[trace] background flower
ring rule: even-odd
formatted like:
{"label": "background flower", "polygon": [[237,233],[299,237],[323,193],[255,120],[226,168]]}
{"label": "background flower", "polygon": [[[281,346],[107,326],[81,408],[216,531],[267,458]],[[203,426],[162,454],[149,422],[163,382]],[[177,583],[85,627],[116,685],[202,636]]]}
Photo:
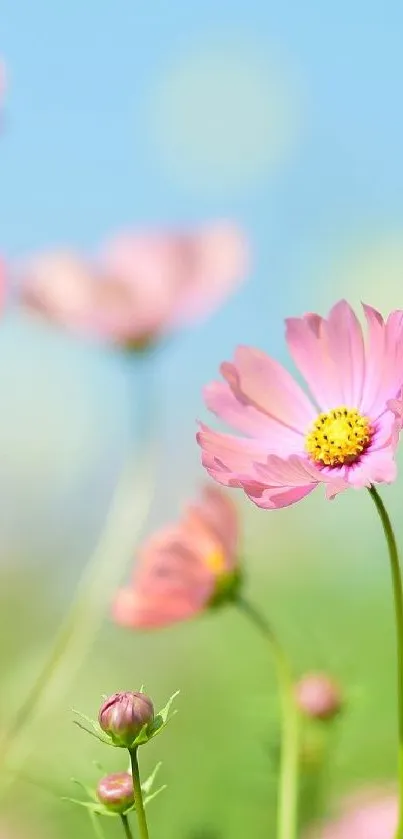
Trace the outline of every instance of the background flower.
{"label": "background flower", "polygon": [[151,231],[122,234],[108,242],[96,264],[72,253],[59,251],[39,255],[21,267],[22,298],[28,308],[35,310],[48,319],[68,328],[88,333],[119,344],[143,345],[154,341],[176,328],[205,316],[224,301],[246,275],[248,268],[247,247],[245,237],[239,229],[227,223],[216,224],[188,232]]}
{"label": "background flower", "polygon": [[239,535],[238,514],[230,499],[221,491],[213,487],[206,487],[198,501],[187,508],[178,524],[163,529],[148,540],[139,551],[131,583],[117,594],[113,608],[113,615],[117,623],[134,628],[154,628],[190,618],[205,610],[222,586],[232,582],[237,562],[236,552]]}
{"label": "background flower", "polygon": [[390,839],[394,834],[397,823],[397,799],[394,794],[384,792],[379,791],[365,791],[345,802],[341,816],[308,835],[306,839]]}
{"label": "background flower", "polygon": [[295,686],[295,696],[297,704],[302,714],[313,719],[324,720],[331,720],[340,713],[343,705],[343,698],[341,690],[338,684],[330,677],[325,673],[306,673],[299,680]]}

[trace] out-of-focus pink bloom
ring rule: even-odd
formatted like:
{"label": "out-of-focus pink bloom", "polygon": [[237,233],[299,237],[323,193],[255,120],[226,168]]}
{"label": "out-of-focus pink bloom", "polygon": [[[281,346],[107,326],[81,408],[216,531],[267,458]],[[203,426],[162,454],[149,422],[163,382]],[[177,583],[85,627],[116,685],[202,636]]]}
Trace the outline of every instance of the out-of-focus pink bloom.
{"label": "out-of-focus pink bloom", "polygon": [[369,791],[353,797],[344,805],[341,816],[308,833],[305,839],[390,839],[394,836],[398,819],[398,806],[397,797],[391,793]]}
{"label": "out-of-focus pink bloom", "polygon": [[0,312],[3,310],[6,299],[7,289],[7,273],[6,264],[0,256]]}
{"label": "out-of-focus pink bloom", "polygon": [[248,253],[245,238],[239,229],[229,223],[216,223],[194,231],[163,233],[126,233],[116,237],[105,245],[102,259],[105,272],[129,289],[143,319],[140,330],[142,336],[162,333],[205,316],[222,303],[245,276],[248,266]]}
{"label": "out-of-focus pink bloom", "polygon": [[94,312],[95,292],[96,288],[94,272],[88,263],[77,254],[67,250],[42,253],[21,267],[20,272],[24,282],[22,289],[23,302],[28,307],[38,312],[48,319],[67,327],[81,329],[90,329]]}
{"label": "out-of-focus pink bloom", "polygon": [[222,223],[188,233],[166,233],[122,234],[106,245],[96,265],[66,251],[49,253],[32,259],[22,270],[24,283],[22,293],[25,304],[48,318],[66,327],[92,334],[119,344],[138,346],[147,345],[176,328],[206,315],[221,303],[245,276],[247,269],[247,247],[242,233],[235,227]]}
{"label": "out-of-focus pink bloom", "polygon": [[242,346],[236,350],[234,362],[224,362],[220,368],[225,381],[211,383],[204,391],[207,407],[246,436],[240,437],[216,432],[203,425],[198,435],[203,464],[211,476],[223,485],[241,488],[257,506],[268,509],[284,507],[299,501],[320,484],[325,484],[328,499],[349,487],[362,488],[376,483],[393,482],[396,476],[395,452],[400,428],[395,415],[389,408],[390,400],[397,398],[403,384],[403,311],[392,311],[386,322],[376,310],[364,304],[368,333],[366,346],[360,323],[346,301],[341,301],[332,308],[327,319],[314,314],[286,320],[286,339],[292,358],[308,383],[310,398],[293,378],[282,366],[259,350]]}
{"label": "out-of-focus pink bloom", "polygon": [[117,623],[134,628],[156,628],[194,617],[212,604],[217,596],[225,591],[229,592],[236,578],[237,570],[236,552],[239,535],[239,523],[236,508],[225,494],[214,487],[206,487],[197,503],[189,506],[178,523],[161,531],[154,536],[140,549],[131,584],[117,594],[113,608],[113,616]]}
{"label": "out-of-focus pink bloom", "polygon": [[325,674],[321,673],[307,673],[298,682],[295,687],[295,695],[298,708],[305,716],[315,719],[324,720],[329,720],[334,718],[340,711],[342,707],[342,698],[340,689],[334,680]]}

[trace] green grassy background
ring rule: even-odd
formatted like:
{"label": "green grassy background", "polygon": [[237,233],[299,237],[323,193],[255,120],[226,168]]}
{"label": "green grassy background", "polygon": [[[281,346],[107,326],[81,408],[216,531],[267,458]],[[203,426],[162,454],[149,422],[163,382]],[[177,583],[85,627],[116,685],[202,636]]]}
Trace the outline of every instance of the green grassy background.
{"label": "green grassy background", "polygon": [[[195,839],[212,836],[240,839],[248,832],[257,839],[273,835],[276,783],[276,748],[278,740],[278,709],[273,669],[266,643],[232,606],[192,622],[149,634],[125,632],[106,621],[84,667],[55,709],[31,736],[23,773],[37,782],[20,779],[2,801],[6,817],[29,829],[29,837],[91,837],[91,826],[84,811],[60,801],[61,796],[72,794],[71,776],[95,784],[100,774],[92,762],[99,759],[108,771],[125,768],[127,758],[118,750],[108,749],[72,725],[71,706],[95,717],[103,693],[137,688],[143,683],[157,706],[163,705],[170,694],[180,687],[177,715],[163,735],[141,751],[141,765],[145,774],[162,759],[161,780],[169,787],[149,808],[151,837]],[[319,493],[294,509],[271,514],[245,507],[244,561],[247,594],[272,620],[292,656],[297,675],[309,669],[324,669],[336,676],[346,693],[346,711],[334,734],[329,786],[329,808],[345,792],[363,784],[395,777],[395,677],[393,619],[388,563],[381,530],[367,493],[351,493],[329,505]],[[41,664],[65,605],[53,594],[59,571],[57,565],[31,573],[15,564],[15,570],[4,572],[1,588],[2,721],[6,724]],[[399,488],[394,486],[383,494],[398,522]],[[119,823],[109,819],[105,824],[106,836],[120,836]]]}

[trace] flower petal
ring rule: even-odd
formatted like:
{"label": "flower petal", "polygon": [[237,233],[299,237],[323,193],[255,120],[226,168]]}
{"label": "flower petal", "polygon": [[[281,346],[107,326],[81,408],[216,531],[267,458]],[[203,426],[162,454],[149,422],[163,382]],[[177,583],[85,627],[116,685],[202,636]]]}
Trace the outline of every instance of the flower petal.
{"label": "flower petal", "polygon": [[399,420],[399,422],[403,422],[403,397],[400,392],[398,399],[392,399],[388,400],[387,407],[395,416],[395,418]]}
{"label": "flower petal", "polygon": [[370,451],[374,451],[389,446],[395,447],[397,442],[396,431],[397,422],[396,417],[392,411],[387,410],[376,422],[375,429],[371,442]]}
{"label": "flower petal", "polygon": [[139,594],[134,587],[128,587],[117,591],[112,607],[112,617],[119,625],[134,629],[150,629],[163,627],[179,621],[190,619],[202,610],[204,602],[194,601],[192,597],[169,597],[164,594],[157,594],[150,591],[150,595],[146,597]]}
{"label": "flower petal", "polygon": [[237,430],[245,434],[264,440],[267,452],[271,451],[281,454],[287,452],[300,451],[303,446],[303,439],[301,434],[268,415],[251,404],[245,404],[245,400],[240,401],[227,382],[213,382],[204,389],[204,396],[207,407],[219,417]]}
{"label": "flower petal", "polygon": [[200,501],[188,506],[184,519],[184,529],[189,524],[193,532],[195,523],[209,534],[213,542],[217,544],[218,549],[223,551],[223,557],[227,570],[235,566],[237,547],[239,537],[239,514],[236,506],[227,494],[213,485],[206,485],[203,490]]}
{"label": "flower petal", "polygon": [[316,415],[316,411],[309,399],[287,370],[260,350],[241,346],[236,350],[234,363],[224,363],[221,367],[221,372],[239,401],[247,405],[251,405],[297,432],[303,435]]}
{"label": "flower petal", "polygon": [[286,459],[270,454],[265,463],[257,462],[255,464],[256,471],[259,476],[266,478],[268,483],[273,486],[303,486],[312,483],[316,485],[320,479],[320,471],[311,466],[308,462],[297,456],[291,456]]}
{"label": "flower petal", "polygon": [[228,297],[247,275],[250,259],[248,244],[242,231],[230,222],[216,222],[184,237],[184,266],[187,272],[187,282],[182,285],[176,300],[173,315],[173,324],[193,322],[208,314],[215,309]]}
{"label": "flower petal", "polygon": [[267,454],[267,448],[262,440],[252,440],[215,432],[203,424],[199,424],[201,429],[197,435],[197,441],[202,449],[202,462],[211,476],[220,483],[227,486],[239,486],[239,475],[255,477],[253,463],[257,458],[264,459]]}
{"label": "flower petal", "polygon": [[378,395],[381,387],[383,374],[386,342],[386,329],[382,316],[378,311],[367,305],[363,304],[364,313],[367,321],[368,331],[368,338],[366,354],[366,359],[365,378],[361,400],[360,409],[364,414],[375,418],[382,409],[382,401],[379,403],[381,407],[377,409]]}
{"label": "flower petal", "polygon": [[381,449],[367,452],[358,462],[350,467],[347,473],[348,484],[356,489],[360,488],[369,487],[374,483],[392,483],[396,479],[397,469],[393,447],[386,447]]}
{"label": "flower petal", "polygon": [[311,392],[322,410],[326,411],[344,404],[350,407],[356,407],[360,402],[364,380],[365,360],[362,330],[358,320],[348,303],[342,300],[331,309],[327,320],[311,313],[301,318],[291,318],[286,320],[286,338],[289,349],[294,361],[308,383]]}
{"label": "flower petal", "polygon": [[334,408],[337,402],[335,398],[333,382],[335,377],[335,365],[328,352],[327,341],[323,328],[324,320],[319,315],[308,314],[300,318],[286,318],[286,339],[290,353],[296,365],[304,377],[312,394],[321,410],[326,411]]}
{"label": "flower petal", "polygon": [[250,499],[256,504],[267,509],[288,506],[303,498],[317,486],[318,481],[311,473],[309,469],[305,470],[300,458],[292,456],[287,459],[283,459],[275,455],[270,455],[264,463],[255,462],[254,466],[256,474],[256,479],[251,481],[241,480],[242,487]]}
{"label": "flower petal", "polygon": [[369,328],[369,343],[367,353],[366,373],[362,401],[362,411],[375,419],[384,411],[388,401],[397,398],[403,385],[403,312],[399,310],[391,312],[385,325],[380,314],[368,306],[364,306]]}
{"label": "flower petal", "polygon": [[251,483],[242,485],[245,493],[254,504],[263,509],[280,509],[289,506],[301,500],[316,488],[314,484],[307,485],[302,487],[295,487],[291,488],[287,487],[267,487],[266,485],[255,483]]}
{"label": "flower petal", "polygon": [[340,402],[337,404],[343,404],[349,407],[355,407],[360,404],[363,390],[365,365],[364,344],[361,326],[353,310],[345,300],[342,300],[331,309],[325,328],[327,336],[329,354],[334,362],[338,386],[334,389],[338,391]]}
{"label": "flower petal", "polygon": [[384,403],[390,398],[394,399],[400,394],[403,383],[403,311],[396,310],[389,315],[386,325],[386,363],[383,399]]}
{"label": "flower petal", "polygon": [[197,613],[204,607],[212,593],[215,584],[214,577],[204,559],[215,549],[216,543],[205,528],[198,527],[197,539],[192,539],[192,533],[181,524],[176,526],[164,528],[145,543],[138,553],[138,558],[129,587],[120,592],[114,606],[114,617],[119,623],[134,627],[159,626],[190,617]]}
{"label": "flower petal", "polygon": [[284,487],[308,487],[315,488],[320,482],[326,485],[327,498],[331,498],[348,487],[346,479],[346,467],[331,467],[320,468],[311,462],[308,458],[296,455],[292,455],[285,460],[274,456],[269,456],[265,464],[259,463],[254,464],[256,472],[260,480],[264,479],[264,483],[271,488],[282,485]]}
{"label": "flower petal", "polygon": [[37,312],[48,319],[69,327],[77,322],[79,326],[91,322],[94,291],[96,280],[94,272],[90,265],[82,258],[73,252],[65,251],[56,251],[46,253],[33,257],[17,270],[18,282],[22,284],[22,291],[21,298],[26,307]]}

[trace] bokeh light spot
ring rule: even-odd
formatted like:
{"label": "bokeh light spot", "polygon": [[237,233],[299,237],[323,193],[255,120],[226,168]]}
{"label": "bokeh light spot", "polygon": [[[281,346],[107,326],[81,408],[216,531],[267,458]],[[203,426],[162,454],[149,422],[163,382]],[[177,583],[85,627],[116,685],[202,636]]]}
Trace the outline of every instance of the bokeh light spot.
{"label": "bokeh light spot", "polygon": [[226,191],[247,189],[267,176],[288,158],[299,132],[300,122],[300,108],[291,66],[268,56],[259,54],[259,45],[235,42],[203,46],[183,55],[159,79],[150,101],[150,125],[153,143],[164,166],[172,176],[183,185],[199,191]]}
{"label": "bokeh light spot", "polygon": [[369,239],[359,242],[352,246],[338,258],[328,273],[328,282],[320,284],[325,293],[323,304],[325,308],[333,304],[335,300],[345,296],[354,307],[360,307],[361,300],[375,307],[385,314],[396,308],[403,308],[403,231],[401,232],[382,233]]}

